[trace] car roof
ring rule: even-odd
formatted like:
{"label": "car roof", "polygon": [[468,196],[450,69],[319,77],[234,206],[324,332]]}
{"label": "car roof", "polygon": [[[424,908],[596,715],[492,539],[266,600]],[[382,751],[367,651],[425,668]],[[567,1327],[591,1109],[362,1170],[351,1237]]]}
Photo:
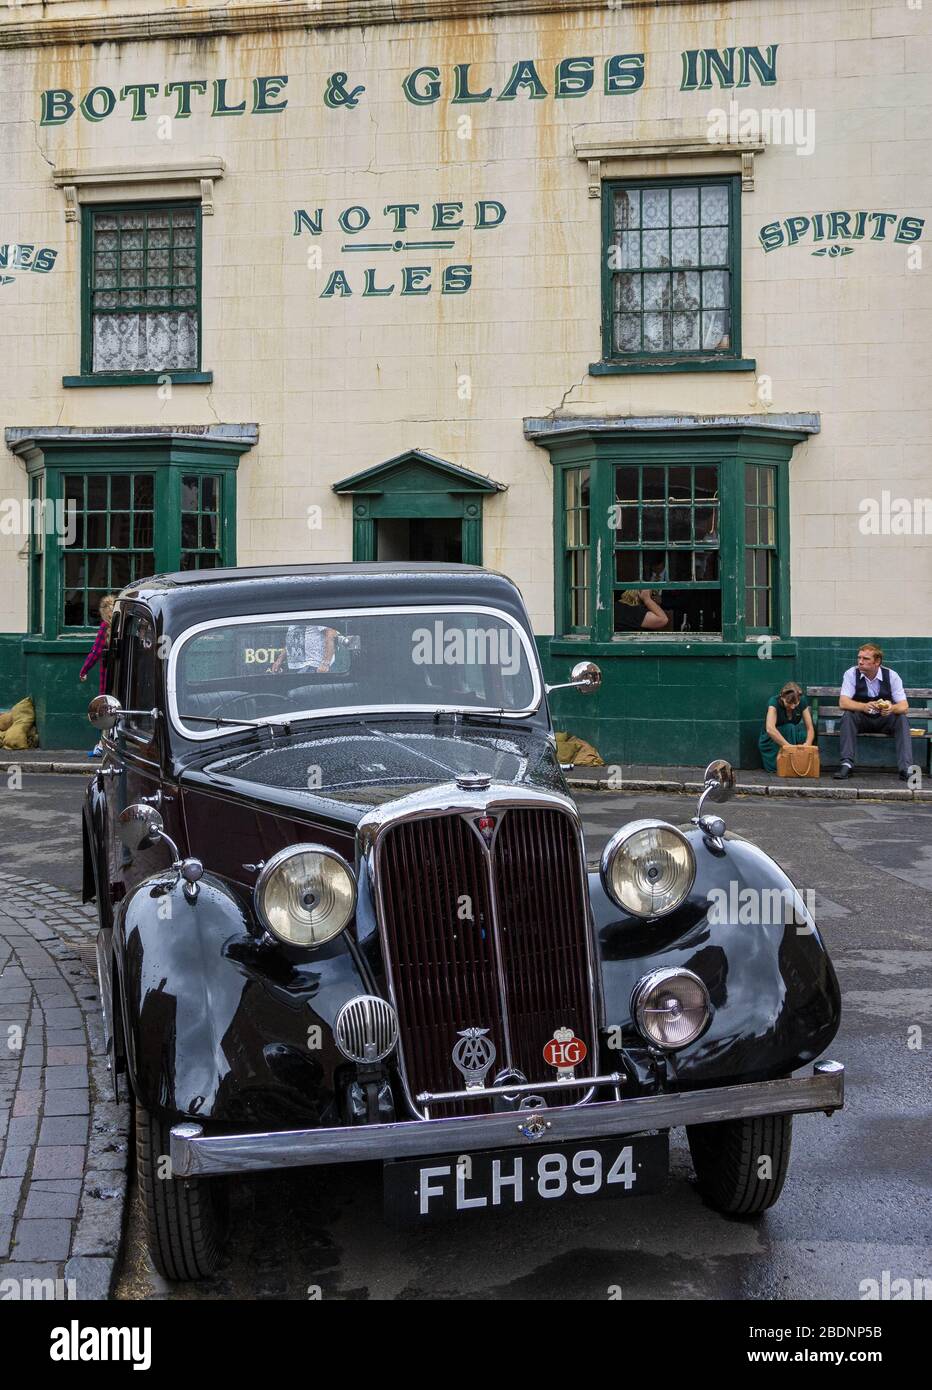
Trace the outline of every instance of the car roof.
{"label": "car roof", "polygon": [[486,572],[479,566],[449,563],[380,561],[371,562],[240,567],[232,567],[170,572],[137,581],[132,588],[157,588],[161,590],[182,585],[187,587],[201,584],[241,582],[256,579],[305,576],[315,578],[333,575],[347,575],[409,573]]}
{"label": "car roof", "polygon": [[516,617],[529,633],[533,633],[520,593],[512,581],[498,572],[462,563],[375,562],[265,566],[172,572],[141,579],[122,591],[118,600],[144,603],[160,619],[163,630],[173,635],[199,621],[261,613],[335,608],[339,606],[401,606],[487,603]]}

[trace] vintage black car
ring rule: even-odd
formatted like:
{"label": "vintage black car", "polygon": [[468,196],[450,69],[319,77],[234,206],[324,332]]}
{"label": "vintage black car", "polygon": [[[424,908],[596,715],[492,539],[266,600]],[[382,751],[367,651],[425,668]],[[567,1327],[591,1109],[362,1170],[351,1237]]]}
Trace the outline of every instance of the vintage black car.
{"label": "vintage black car", "polygon": [[[712,763],[697,816],[683,828],[648,819],[622,825],[589,871],[577,811],[564,783],[531,625],[519,592],[503,575],[458,565],[365,564],[184,572],[144,580],[118,597],[104,693],[90,705],[106,751],[84,806],[84,897],[99,908],[98,958],[114,1086],[125,1078],[136,1104],[137,1172],[154,1264],[169,1279],[201,1278],[215,1267],[221,1250],[228,1175],[281,1167],[383,1160],[388,1212],[410,1221],[540,1202],[656,1191],[666,1179],[670,1127],[685,1125],[701,1193],[719,1211],[754,1216],[778,1199],[786,1175],[793,1112],[837,1110],[843,1103],[843,1066],[817,1060],[839,1027],[839,986],[823,942],[800,896],[778,865],[701,805],[727,800],[735,781],[728,763]],[[598,701],[599,668],[582,661],[569,681]],[[770,908],[748,917],[746,902]]]}

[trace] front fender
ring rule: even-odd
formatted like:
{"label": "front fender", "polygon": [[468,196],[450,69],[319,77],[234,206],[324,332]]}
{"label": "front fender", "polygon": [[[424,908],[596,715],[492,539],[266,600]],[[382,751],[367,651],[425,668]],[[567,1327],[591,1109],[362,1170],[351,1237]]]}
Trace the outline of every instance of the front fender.
{"label": "front fender", "polygon": [[147,1109],[169,1115],[214,1120],[230,1128],[335,1123],[335,1070],[345,1064],[333,1045],[332,1024],[343,1002],[365,989],[346,933],[312,953],[272,941],[255,927],[250,906],[214,875],[204,875],[195,902],[186,897],[180,882],[166,889],[163,876],[146,880],[118,907],[116,921],[128,1068],[136,1096]]}
{"label": "front fender", "polygon": [[669,917],[646,922],[623,913],[604,892],[599,874],[590,874],[590,894],[601,967],[607,1029],[602,1056],[605,1066],[617,1066],[619,1045],[643,1051],[644,1043],[632,1020],[631,997],[636,983],[651,970],[673,966],[693,970],[707,986],[714,1011],[710,1026],[695,1042],[673,1054],[676,1082],[682,1087],[735,1083],[783,1076],[820,1056],[836,1034],[840,1020],[840,990],[824,941],[787,874],[759,848],[736,837],[728,837],[718,849],[697,830],[686,832],[696,855],[697,877],[686,903]]}
{"label": "front fender", "polygon": [[85,794],[82,809],[82,902],[87,903],[97,899],[100,922],[106,921],[108,902],[108,875],[103,876],[104,888],[101,892],[101,876],[99,870],[99,855],[105,842],[105,825],[106,803],[99,784],[99,779],[96,775],[89,784]]}

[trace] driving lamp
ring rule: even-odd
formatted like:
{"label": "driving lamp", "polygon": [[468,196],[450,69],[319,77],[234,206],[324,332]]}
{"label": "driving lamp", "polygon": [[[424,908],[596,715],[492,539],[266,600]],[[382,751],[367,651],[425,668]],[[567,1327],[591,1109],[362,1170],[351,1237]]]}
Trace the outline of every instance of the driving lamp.
{"label": "driving lamp", "polygon": [[647,1041],[667,1050],[682,1048],[696,1039],[705,1028],[711,1016],[712,1010],[708,992],[702,980],[691,971],[680,969],[665,969],[652,972],[641,979],[633,991],[631,1010],[639,1031]]}
{"label": "driving lamp", "polygon": [[303,844],[290,847],[273,856],[263,867],[256,884],[254,895],[256,910],[260,920],[274,935],[288,944],[306,947],[317,947],[335,938],[352,919],[356,903],[356,880],[344,858],[331,850],[317,845]]}
{"label": "driving lamp", "polygon": [[696,867],[692,848],[685,836],[673,826],[660,821],[644,820],[630,823],[615,834],[605,847],[600,864],[601,879],[606,892],[619,907],[634,915],[645,918],[663,916],[675,910],[689,894],[695,877]]}

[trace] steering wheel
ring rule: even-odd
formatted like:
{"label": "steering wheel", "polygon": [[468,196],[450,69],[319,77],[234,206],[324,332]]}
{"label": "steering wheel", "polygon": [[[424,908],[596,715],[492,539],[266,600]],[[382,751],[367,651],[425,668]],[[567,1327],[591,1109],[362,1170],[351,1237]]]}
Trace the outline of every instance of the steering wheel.
{"label": "steering wheel", "polygon": [[[250,702],[254,709],[259,693],[255,694],[245,693],[209,711],[207,717],[224,718],[232,717],[234,710],[245,702]],[[288,706],[290,702],[289,698],[276,693],[263,691],[261,694],[264,701],[274,701],[283,706]],[[258,717],[254,714],[246,717],[253,718]]]}

